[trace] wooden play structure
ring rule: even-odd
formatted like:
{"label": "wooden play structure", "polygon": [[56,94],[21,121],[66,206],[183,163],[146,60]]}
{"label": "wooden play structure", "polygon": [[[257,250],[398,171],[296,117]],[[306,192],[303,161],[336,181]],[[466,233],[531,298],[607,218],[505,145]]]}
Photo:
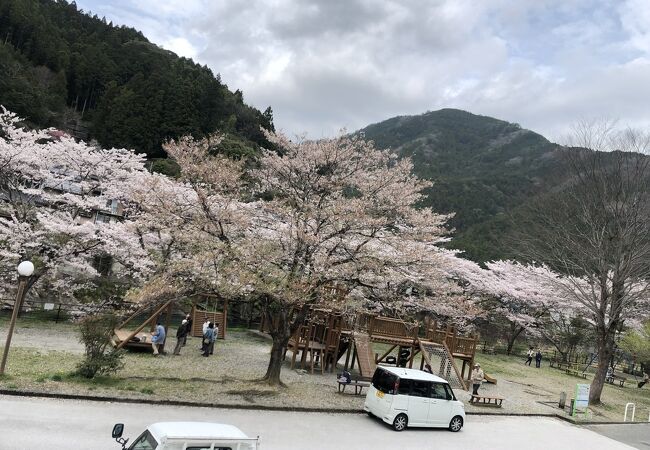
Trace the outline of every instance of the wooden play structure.
{"label": "wooden play structure", "polygon": [[[292,352],[291,363],[291,369],[295,366],[297,356],[300,352],[300,366],[303,370],[308,367],[313,374],[315,365],[319,365],[322,374],[328,370],[332,372],[338,360],[349,344],[349,339],[344,337],[343,324],[343,315],[327,310],[312,310],[304,324],[300,326],[295,334],[290,339],[286,350]],[[309,362],[306,361],[309,356]]]}
{"label": "wooden play structure", "polygon": [[192,322],[192,328],[190,331],[190,336],[197,337],[203,337],[203,332],[202,327],[206,319],[214,324],[218,324],[219,333],[217,339],[225,339],[227,334],[227,328],[226,324],[227,316],[227,303],[224,307],[223,311],[208,311],[200,308],[194,305],[191,312]]}
{"label": "wooden play structure", "polygon": [[[475,355],[478,342],[478,336],[474,335],[466,336],[461,336],[454,327],[448,326],[444,328],[439,328],[436,321],[432,321],[425,327],[425,337],[419,341],[428,345],[444,346],[453,359],[462,361],[462,365],[459,376],[463,379],[469,379],[474,362]],[[464,373],[467,367],[467,374]]]}
{"label": "wooden play structure", "polygon": [[[126,348],[152,350],[150,332],[154,329],[160,315],[165,311],[165,318],[164,327],[168,332],[174,300],[170,300],[157,307],[150,304],[146,304],[140,307],[114,330],[114,335],[112,339],[112,344],[117,348]],[[145,320],[142,324],[138,325],[135,329],[125,329],[126,325],[142,314],[148,311],[153,311]],[[159,350],[163,351],[166,342],[164,342]]]}
{"label": "wooden play structure", "polygon": [[[177,299],[171,299],[160,305],[144,304],[140,307],[116,328],[111,343],[117,348],[152,350],[151,341],[151,333],[155,328],[156,322],[162,318],[167,337],[161,348],[162,352],[170,337],[169,330],[174,305]],[[219,339],[225,339],[227,332],[227,310],[228,304],[226,300],[223,305],[222,311],[209,311],[193,304],[191,314],[193,320],[190,335],[196,337],[202,337],[202,325],[206,318],[210,321],[219,325]],[[125,327],[142,314],[146,314],[144,322],[132,329]],[[203,302],[207,305],[207,300]]]}
{"label": "wooden play structure", "polygon": [[[317,366],[322,373],[334,370],[338,361],[345,355],[344,370],[352,370],[356,367],[359,373],[358,380],[371,380],[377,364],[394,365],[412,368],[417,355],[421,356],[420,369],[429,371],[446,379],[456,387],[466,389],[473,364],[478,338],[474,336],[461,336],[454,327],[439,328],[435,321],[426,323],[423,330],[418,323],[411,323],[397,319],[363,314],[347,321],[342,314],[331,310],[312,310],[295,334],[290,338],[287,351],[291,353],[291,369],[298,365],[302,369],[309,369],[312,374]],[[374,353],[372,344],[382,344],[385,348],[382,354]],[[268,328],[268,323],[260,325],[263,332]],[[463,361],[459,371],[457,361]]]}

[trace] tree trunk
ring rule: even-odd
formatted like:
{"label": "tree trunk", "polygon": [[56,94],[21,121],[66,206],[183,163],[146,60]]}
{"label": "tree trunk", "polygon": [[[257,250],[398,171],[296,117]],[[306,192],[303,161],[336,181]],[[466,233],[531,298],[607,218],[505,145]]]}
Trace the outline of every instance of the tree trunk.
{"label": "tree trunk", "polygon": [[511,354],[515,343],[519,335],[523,332],[524,328],[523,327],[519,327],[517,328],[514,324],[510,326],[512,331],[510,334],[507,338],[507,355]]}
{"label": "tree trunk", "polygon": [[595,375],[590,387],[589,400],[589,404],[597,404],[601,403],[601,395],[604,385],[607,371],[614,349],[614,331],[598,330],[599,334],[598,339],[598,364]]}
{"label": "tree trunk", "polygon": [[282,385],[280,375],[284,358],[290,337],[295,333],[303,322],[309,310],[309,302],[300,307],[297,314],[293,317],[292,310],[285,306],[276,312],[275,316],[272,316],[267,305],[265,313],[267,320],[270,325],[270,333],[272,337],[272,345],[270,358],[266,373],[262,380],[272,386],[278,386]]}
{"label": "tree trunk", "polygon": [[290,336],[275,335],[273,339],[270,358],[266,373],[262,379],[272,386],[278,386],[282,385],[280,377],[284,356]]}
{"label": "tree trunk", "polygon": [[278,386],[282,385],[280,377],[284,356],[291,335],[286,310],[281,310],[273,317],[268,310],[265,313],[270,326],[270,333],[272,337],[272,345],[270,358],[266,373],[262,380],[272,386]]}

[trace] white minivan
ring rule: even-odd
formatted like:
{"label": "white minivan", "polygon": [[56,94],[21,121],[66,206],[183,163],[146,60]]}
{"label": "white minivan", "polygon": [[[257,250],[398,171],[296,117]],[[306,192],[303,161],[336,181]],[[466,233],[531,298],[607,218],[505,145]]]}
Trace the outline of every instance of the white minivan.
{"label": "white minivan", "polygon": [[392,367],[380,367],[376,369],[364,403],[364,410],[391,425],[397,431],[401,431],[407,427],[445,427],[454,432],[458,431],[462,428],[465,418],[464,404],[457,400],[448,382],[442,378],[420,370]]}

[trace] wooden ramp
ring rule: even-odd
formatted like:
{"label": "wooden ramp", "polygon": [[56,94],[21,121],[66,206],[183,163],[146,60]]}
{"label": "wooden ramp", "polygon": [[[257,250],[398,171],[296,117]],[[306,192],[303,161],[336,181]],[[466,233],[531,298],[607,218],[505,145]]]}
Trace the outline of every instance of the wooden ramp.
{"label": "wooden ramp", "polygon": [[434,375],[437,375],[446,380],[453,386],[467,390],[467,387],[458,369],[455,364],[454,359],[446,345],[424,341],[419,341],[420,348],[423,358],[423,364],[425,363]]}
{"label": "wooden ramp", "polygon": [[360,374],[362,379],[370,380],[373,377],[376,367],[374,359],[374,354],[369,336],[366,334],[358,333],[354,333],[354,343],[355,347],[354,349],[358,364]]}

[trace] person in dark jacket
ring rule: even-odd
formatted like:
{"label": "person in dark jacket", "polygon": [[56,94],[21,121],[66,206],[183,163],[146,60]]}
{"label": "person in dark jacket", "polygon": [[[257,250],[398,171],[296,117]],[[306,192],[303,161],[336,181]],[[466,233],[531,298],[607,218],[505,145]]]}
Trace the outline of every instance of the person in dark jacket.
{"label": "person in dark jacket", "polygon": [[542,357],[541,349],[538,349],[535,355],[536,367],[536,368],[540,368],[541,367],[541,363]]}
{"label": "person in dark jacket", "polygon": [[187,321],[187,332],[185,335],[182,346],[184,347],[185,346],[187,342],[187,338],[192,332],[192,328],[193,320],[190,313],[189,312],[186,316],[185,320]]}
{"label": "person in dark jacket", "polygon": [[177,338],[177,342],[173,354],[176,355],[180,355],[181,348],[184,344],[187,335],[189,331],[188,326],[188,321],[184,319],[181,324],[177,330],[176,336]]}

